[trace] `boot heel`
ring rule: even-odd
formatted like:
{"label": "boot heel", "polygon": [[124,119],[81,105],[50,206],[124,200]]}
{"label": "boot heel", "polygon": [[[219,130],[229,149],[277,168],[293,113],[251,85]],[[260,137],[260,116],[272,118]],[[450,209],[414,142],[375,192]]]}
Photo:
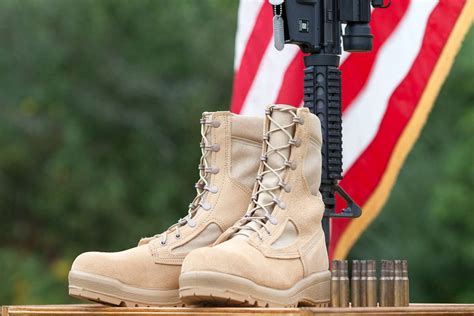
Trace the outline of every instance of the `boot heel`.
{"label": "boot heel", "polygon": [[330,300],[330,280],[326,280],[311,285],[304,290],[299,294],[298,305],[303,306],[328,307]]}

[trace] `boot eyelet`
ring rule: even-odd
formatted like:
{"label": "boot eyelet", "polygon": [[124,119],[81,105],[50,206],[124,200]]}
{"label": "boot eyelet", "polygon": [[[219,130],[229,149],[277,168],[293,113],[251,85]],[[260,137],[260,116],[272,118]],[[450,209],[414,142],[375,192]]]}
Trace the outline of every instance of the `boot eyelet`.
{"label": "boot eyelet", "polygon": [[297,167],[297,165],[295,161],[292,161],[288,160],[284,162],[284,165],[289,167],[292,169],[290,170],[295,170]]}
{"label": "boot eyelet", "polygon": [[205,202],[200,202],[199,204],[203,210],[204,209],[205,211],[209,211],[212,207],[209,203]]}
{"label": "boot eyelet", "polygon": [[202,189],[200,190],[204,189],[205,186],[204,183],[195,183],[195,188],[198,189]]}
{"label": "boot eyelet", "polygon": [[284,209],[286,208],[286,204],[282,201],[278,199],[274,198],[273,201],[274,203],[278,205],[279,208],[283,210]]}
{"label": "boot eyelet", "polygon": [[291,186],[288,184],[282,183],[284,182],[279,182],[278,184],[286,193],[290,193],[291,191]]}
{"label": "boot eyelet", "polygon": [[165,246],[167,243],[163,241],[160,241],[161,246]]}
{"label": "boot eyelet", "polygon": [[301,140],[297,139],[293,139],[289,141],[289,145],[290,144],[298,148],[299,147],[301,146]]}
{"label": "boot eyelet", "polygon": [[181,237],[181,235],[180,234],[176,234],[175,237],[176,239],[180,239]]}
{"label": "boot eyelet", "polygon": [[215,128],[219,128],[221,126],[221,122],[217,120],[213,120],[212,122],[211,120],[211,126]]}
{"label": "boot eyelet", "polygon": [[194,228],[196,225],[196,221],[195,221],[191,218],[192,219],[188,219],[187,222],[188,226],[192,228]]}
{"label": "boot eyelet", "polygon": [[214,174],[218,174],[220,170],[218,167],[207,167],[209,168],[205,168],[205,172],[207,173]]}
{"label": "boot eyelet", "polygon": [[218,144],[214,144],[211,146],[211,150],[215,152],[219,152],[220,150],[220,145]]}
{"label": "boot eyelet", "polygon": [[217,186],[205,186],[205,189],[209,192],[213,194],[219,193],[217,192],[219,191]]}
{"label": "boot eyelet", "polygon": [[304,119],[301,117],[295,117],[293,120],[293,122],[297,123],[301,125],[304,125]]}
{"label": "boot eyelet", "polygon": [[[277,225],[278,223],[278,221],[275,217],[271,216],[269,218],[269,222],[274,225]],[[270,231],[269,234],[270,235],[271,235]]]}

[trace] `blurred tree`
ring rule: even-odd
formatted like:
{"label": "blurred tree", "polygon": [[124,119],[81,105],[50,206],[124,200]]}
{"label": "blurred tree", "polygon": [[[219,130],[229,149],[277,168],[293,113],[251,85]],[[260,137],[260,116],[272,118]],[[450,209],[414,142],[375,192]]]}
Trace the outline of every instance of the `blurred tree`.
{"label": "blurred tree", "polygon": [[[227,109],[233,76],[232,65],[237,2],[216,0],[194,2],[180,1],[72,0],[24,1],[6,0],[0,2],[0,36],[3,48],[0,53],[0,196],[0,252],[2,256],[0,269],[10,275],[8,279],[2,277],[0,303],[62,302],[66,300],[65,281],[69,264],[78,253],[88,250],[118,250],[134,246],[140,237],[158,233],[184,215],[194,192],[199,154],[199,119],[203,110]],[[54,270],[60,258],[65,258],[67,268],[60,270],[62,288],[15,297],[15,288],[21,287],[21,293],[29,293],[39,286],[52,285]],[[61,293],[61,296],[49,296],[48,292]]]}
{"label": "blurred tree", "polygon": [[[0,304],[52,303],[73,302],[67,295],[67,273],[71,262],[78,253],[89,250],[120,250],[135,245],[140,237],[158,233],[184,215],[194,192],[193,183],[197,178],[196,167],[199,156],[199,120],[201,112],[228,108],[233,74],[232,62],[238,1],[228,0],[183,1],[71,0],[2,0],[0,4],[0,36],[3,48],[0,55]],[[386,209],[364,235],[351,254],[356,257],[409,258],[414,301],[468,302],[474,299],[473,284],[465,281],[465,277],[473,274],[472,219],[469,215],[469,194],[473,186],[473,66],[474,38],[472,30],[420,139],[408,160]]]}

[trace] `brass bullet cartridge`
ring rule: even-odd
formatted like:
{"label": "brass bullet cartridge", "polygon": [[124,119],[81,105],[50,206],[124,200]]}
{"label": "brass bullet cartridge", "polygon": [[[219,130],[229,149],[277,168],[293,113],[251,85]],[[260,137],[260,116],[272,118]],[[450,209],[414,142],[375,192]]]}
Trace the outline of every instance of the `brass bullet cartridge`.
{"label": "brass bullet cartridge", "polygon": [[402,264],[401,260],[395,260],[394,263],[394,306],[403,306],[403,288],[402,269]]}
{"label": "brass bullet cartridge", "polygon": [[333,260],[332,263],[331,287],[331,306],[334,307],[338,307],[340,306],[339,297],[339,269],[340,261],[338,260]]}
{"label": "brass bullet cartridge", "polygon": [[367,264],[366,260],[362,260],[360,261],[361,271],[360,290],[360,306],[363,307],[369,306],[367,304]]}
{"label": "brass bullet cartridge", "polygon": [[351,306],[354,307],[360,307],[360,287],[361,269],[359,260],[353,260],[352,262],[352,266],[351,287]]}
{"label": "brass bullet cartridge", "polygon": [[376,307],[377,305],[377,287],[376,266],[376,262],[373,260],[368,260],[367,263],[367,306],[370,307]]}
{"label": "brass bullet cartridge", "polygon": [[388,279],[389,277],[388,283],[388,290],[389,288],[388,294],[389,292],[388,299],[388,306],[394,306],[394,295],[395,297],[394,290],[394,275],[395,270],[394,261],[390,261],[392,260],[388,261]]}
{"label": "brass bullet cartridge", "polygon": [[389,292],[389,283],[388,268],[388,264],[387,260],[381,260],[381,270],[379,291],[379,306],[384,307],[389,306],[389,298],[388,300]]}
{"label": "brass bullet cartridge", "polygon": [[348,307],[349,305],[349,296],[350,294],[348,272],[348,260],[344,260],[340,262],[339,289],[339,306],[342,307]]}
{"label": "brass bullet cartridge", "polygon": [[407,260],[402,260],[402,284],[403,284],[402,288],[403,298],[402,303],[404,304],[401,306],[409,306],[410,302],[409,295],[409,284],[408,271],[408,267]]}

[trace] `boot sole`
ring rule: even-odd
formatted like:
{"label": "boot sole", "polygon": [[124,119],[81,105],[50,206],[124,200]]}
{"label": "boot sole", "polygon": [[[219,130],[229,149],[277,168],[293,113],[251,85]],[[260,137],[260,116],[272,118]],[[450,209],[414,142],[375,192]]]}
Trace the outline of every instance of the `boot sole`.
{"label": "boot sole", "polygon": [[184,306],[178,295],[178,290],[164,290],[146,289],[129,286],[115,279],[111,278],[84,272],[71,270],[68,277],[69,281],[69,295],[80,299],[84,299],[100,303],[117,306],[137,307],[156,306]]}
{"label": "boot sole", "polygon": [[248,279],[232,275],[217,272],[203,271],[182,273],[179,280],[180,287],[179,294],[180,299],[186,304],[192,304],[228,306],[282,307],[312,306],[323,307],[328,307],[330,300],[330,281],[331,275],[330,271],[315,273],[303,279],[290,288],[283,290],[275,289],[259,285]]}

